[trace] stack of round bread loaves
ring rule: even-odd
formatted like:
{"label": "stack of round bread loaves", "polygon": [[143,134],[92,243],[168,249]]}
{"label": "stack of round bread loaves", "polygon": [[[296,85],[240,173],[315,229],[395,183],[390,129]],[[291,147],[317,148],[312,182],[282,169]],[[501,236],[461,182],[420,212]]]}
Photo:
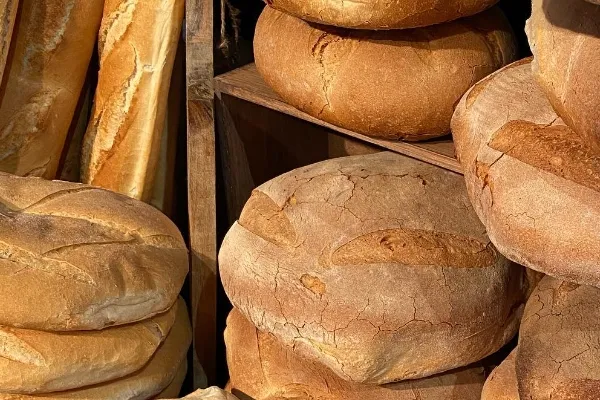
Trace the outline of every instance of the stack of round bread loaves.
{"label": "stack of round bread loaves", "polygon": [[180,233],[168,219],[152,207],[124,196],[84,185],[0,174],[0,294],[0,400],[51,399],[55,398],[129,400],[154,398],[165,389],[177,394],[187,370],[186,354],[192,336],[185,303],[177,298],[188,270],[187,251]]}
{"label": "stack of round bread loaves", "polygon": [[254,51],[257,69],[268,85],[287,102],[312,116],[344,128],[375,137],[416,141],[450,134],[450,121],[455,105],[464,93],[477,81],[515,59],[516,53],[512,31],[502,12],[492,7],[496,0],[401,0],[385,3],[374,0],[355,1],[333,0],[271,0],[258,21],[254,44]]}
{"label": "stack of round bread loaves", "polygon": [[383,153],[334,159],[289,172],[257,188],[223,242],[219,257],[221,276],[225,290],[236,309],[229,317],[226,339],[232,390],[238,397],[258,400],[286,398],[352,399],[375,398],[395,400],[413,399],[416,392],[422,400],[479,399],[485,377],[477,362],[501,348],[516,335],[528,286],[523,269],[507,260],[493,247],[469,202],[461,176],[393,153]]}

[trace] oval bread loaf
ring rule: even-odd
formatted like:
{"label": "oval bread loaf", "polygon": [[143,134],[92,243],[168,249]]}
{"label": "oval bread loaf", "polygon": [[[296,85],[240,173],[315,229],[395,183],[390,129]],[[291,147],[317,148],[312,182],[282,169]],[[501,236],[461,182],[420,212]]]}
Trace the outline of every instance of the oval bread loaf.
{"label": "oval bread loaf", "polygon": [[598,61],[600,54],[600,27],[597,22],[600,18],[600,6],[583,1],[543,0],[532,0],[532,15],[527,24],[527,33],[532,50],[535,56],[532,66],[535,77],[557,113],[588,145],[600,153],[600,95],[600,65]]}
{"label": "oval bread loaf", "polygon": [[516,371],[521,399],[536,400],[566,399],[597,400],[600,393],[600,367],[597,362],[600,357],[600,289],[562,281],[547,276],[538,285],[526,306],[520,332],[516,363]]}
{"label": "oval bread loaf", "polygon": [[235,308],[228,317],[225,338],[227,349],[227,362],[229,367],[232,392],[242,394],[254,400],[297,399],[341,400],[363,400],[367,399],[388,400],[479,400],[485,378],[484,369],[478,366],[471,367],[420,380],[413,380],[381,386],[360,384],[344,381],[319,363],[303,359],[293,349],[282,344],[272,335],[258,330]]}
{"label": "oval bread loaf", "polygon": [[180,366],[186,357],[192,336],[191,328],[186,305],[183,300],[179,299],[175,321],[174,325],[163,343],[149,362],[140,370],[124,378],[76,390],[50,393],[45,395],[29,395],[0,393],[0,400],[49,400],[54,399],[93,400],[105,399],[116,400],[144,400],[152,398],[162,392],[175,378]]}
{"label": "oval bread loaf", "polygon": [[203,390],[199,390],[189,395],[182,398],[182,399],[195,400],[238,400],[238,398],[230,393],[227,392],[217,387],[210,387]]}
{"label": "oval bread loaf", "polygon": [[309,23],[267,7],[259,19],[255,35],[254,48],[257,69],[269,86],[291,105],[315,117],[339,126],[371,136],[392,139],[421,140],[448,134],[454,106],[467,89],[479,80],[515,58],[514,38],[506,19],[497,8],[473,17],[442,25],[413,30],[376,32],[338,29]]}
{"label": "oval bread loaf", "polygon": [[516,350],[513,350],[510,354],[499,366],[494,369],[486,381],[481,394],[481,400],[520,400],[518,389],[515,366]]}
{"label": "oval bread loaf", "polygon": [[299,353],[323,363],[345,380],[375,384],[425,377],[475,362],[494,352],[514,336],[519,322],[519,308],[526,290],[522,268],[509,262],[495,250],[469,203],[462,176],[395,154],[384,152],[372,155],[338,158],[295,170],[274,179],[257,188],[245,206],[239,220],[227,234],[219,255],[223,285],[233,304],[261,330],[272,333],[286,345],[295,346]]}
{"label": "oval bread loaf", "polygon": [[457,155],[463,166],[468,190],[475,209],[486,227],[490,238],[502,254],[520,264],[558,278],[584,284],[600,286],[600,198],[600,159],[556,114],[534,80],[529,59],[507,67],[474,86],[463,98],[457,107],[452,126]]}
{"label": "oval bread loaf", "polygon": [[153,207],[121,195],[85,185],[0,174],[0,280],[0,325],[43,330],[67,331],[97,329],[138,321],[166,311],[174,304],[188,271],[187,250],[181,234],[170,220]]}
{"label": "oval bread loaf", "polygon": [[375,0],[354,1],[334,0],[266,0],[269,5],[284,12],[305,20],[342,27],[374,30],[383,29],[396,29],[411,28],[436,24],[449,21],[479,13],[495,4],[498,0],[402,0],[390,2],[382,2]]}
{"label": "oval bread loaf", "polygon": [[83,86],[99,28],[104,0],[21,0],[19,22],[14,31],[14,49],[5,76],[6,85],[0,104],[0,171],[22,176],[38,176],[50,179],[55,178],[67,135]]}

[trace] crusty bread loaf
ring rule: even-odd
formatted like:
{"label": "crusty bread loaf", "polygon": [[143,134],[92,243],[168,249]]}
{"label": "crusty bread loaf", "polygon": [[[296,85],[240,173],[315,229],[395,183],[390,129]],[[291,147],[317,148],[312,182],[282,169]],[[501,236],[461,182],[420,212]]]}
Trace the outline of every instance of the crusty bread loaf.
{"label": "crusty bread loaf", "polygon": [[256,189],[224,241],[219,256],[223,285],[233,304],[260,329],[274,334],[287,345],[294,345],[299,353],[320,361],[346,380],[380,384],[399,380],[425,377],[475,362],[494,352],[512,338],[518,327],[520,305],[525,291],[522,268],[511,264],[495,250],[469,203],[462,176],[393,153],[383,152],[372,155],[337,158],[292,171],[268,182]]}
{"label": "crusty bread loaf", "polygon": [[0,0],[0,17],[2,21],[0,25],[0,83],[2,80],[3,76],[12,38],[13,30],[19,4],[19,0]]}
{"label": "crusty bread loaf", "polygon": [[481,394],[481,400],[520,400],[515,368],[516,350],[513,350],[507,358],[496,368],[492,372],[486,381]]}
{"label": "crusty bread loaf", "polygon": [[177,306],[161,316],[138,323],[96,331],[61,332],[59,333],[0,327],[0,337],[2,341],[2,349],[0,353],[0,393],[45,393],[73,389],[100,383],[119,378],[139,370],[147,363],[164,340],[174,323]]}
{"label": "crusty bread loaf", "polygon": [[368,135],[392,139],[421,140],[447,134],[454,106],[467,89],[480,79],[514,59],[515,51],[511,30],[500,10],[492,9],[474,17],[446,24],[414,30],[377,32],[345,30],[311,24],[267,7],[258,21],[254,44],[256,66],[268,85],[290,104],[311,115],[336,125]]}
{"label": "crusty bread loaf", "polygon": [[152,398],[163,391],[174,379],[182,362],[186,358],[192,335],[187,308],[183,300],[179,299],[175,322],[164,343],[159,348],[152,359],[140,370],[124,378],[105,383],[76,390],[61,392],[56,392],[44,395],[0,394],[0,400],[42,400],[61,399],[84,400],[144,400]]}
{"label": "crusty bread loaf", "polygon": [[171,74],[183,18],[185,0],[106,0],[99,41],[100,69],[94,103],[94,112],[85,136],[82,158],[82,178],[84,182],[126,194],[137,199],[148,200],[152,193],[155,169],[160,151]]}
{"label": "crusty bread loaf", "polygon": [[175,301],[188,271],[187,251],[181,234],[170,220],[153,207],[121,195],[85,185],[0,174],[0,268],[2,275],[0,282],[0,325],[46,330],[76,330],[97,329],[141,320],[169,309]]}
{"label": "crusty bread loaf", "polygon": [[19,24],[15,29],[14,52],[6,73],[6,88],[0,104],[0,170],[22,176],[28,175],[49,178],[55,177],[67,134],[85,78],[101,19],[103,0],[22,0]]}
{"label": "crusty bread loaf", "polygon": [[172,382],[160,394],[155,397],[155,399],[164,399],[175,398],[179,397],[184,382],[187,375],[188,370],[188,366],[187,359],[184,359],[179,368]]}
{"label": "crusty bread loaf", "polygon": [[183,398],[183,399],[196,400],[239,400],[234,395],[218,388],[219,387],[212,387],[202,390],[198,390],[195,392]]}
{"label": "crusty bread loaf", "polygon": [[342,27],[374,30],[383,29],[398,29],[411,28],[431,25],[449,21],[479,13],[495,4],[498,0],[405,0],[389,2],[383,2],[375,0],[356,1],[332,0],[267,0],[268,4],[277,9],[305,20]]}
{"label": "crusty bread loaf", "polygon": [[558,117],[535,82],[531,71],[530,62],[526,60],[514,64],[475,85],[459,103],[453,121],[453,132],[458,157],[463,165],[468,190],[475,209],[486,227],[492,241],[501,253],[514,261],[531,268],[562,279],[600,287],[600,207],[600,157],[592,152]]}
{"label": "crusty bread loaf", "polygon": [[532,0],[532,15],[527,25],[528,38],[535,57],[532,65],[535,77],[557,113],[589,146],[600,152],[600,95],[600,66],[597,61],[600,56],[600,27],[597,22],[600,18],[600,7],[583,1],[547,0]]}
{"label": "crusty bread loaf", "polygon": [[521,399],[531,400],[550,400],[558,399],[597,400],[600,395],[600,366],[597,361],[600,357],[600,289],[562,281],[546,276],[539,284],[525,307],[524,317],[521,326],[516,361],[516,371]]}
{"label": "crusty bread loaf", "polygon": [[259,331],[238,311],[234,309],[229,315],[225,334],[231,391],[242,399],[264,400],[271,399],[368,400],[479,400],[485,377],[484,370],[480,365],[421,380],[412,380],[381,386],[360,384],[344,381],[319,363],[306,360],[296,354],[292,347],[283,346],[273,335]]}

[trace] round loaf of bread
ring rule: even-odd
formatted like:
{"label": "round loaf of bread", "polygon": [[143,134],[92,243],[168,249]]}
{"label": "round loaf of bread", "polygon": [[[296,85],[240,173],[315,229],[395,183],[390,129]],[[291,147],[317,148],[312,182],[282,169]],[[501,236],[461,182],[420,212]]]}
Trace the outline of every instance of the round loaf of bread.
{"label": "round loaf of bread", "polygon": [[467,89],[479,80],[514,59],[515,51],[511,30],[502,12],[495,8],[473,17],[446,24],[426,28],[402,31],[352,31],[311,24],[266,6],[259,20],[255,35],[254,50],[257,69],[269,86],[291,105],[313,116],[336,125],[371,136],[392,139],[421,140],[448,134],[454,106]]}
{"label": "round loaf of bread", "polygon": [[516,373],[521,398],[535,400],[567,399],[594,400],[599,398],[600,390],[600,366],[597,362],[600,358],[600,289],[558,280],[551,277],[545,277],[538,285],[526,306],[520,332],[516,361]]}
{"label": "round loaf of bread", "polygon": [[515,368],[516,350],[513,350],[507,358],[496,368],[492,372],[485,382],[481,396],[481,400],[520,400]]}
{"label": "round loaf of bread", "polygon": [[184,359],[177,372],[173,380],[160,394],[155,397],[155,399],[161,399],[178,398],[182,389],[183,384],[187,375],[188,370],[188,366],[187,359]]}
{"label": "round loaf of bread", "polygon": [[600,174],[600,157],[589,149],[556,114],[534,80],[529,59],[509,66],[474,86],[465,96],[457,107],[452,126],[457,154],[463,166],[469,194],[476,211],[486,227],[489,237],[502,254],[518,263],[561,279],[600,287]]}
{"label": "round loaf of bread", "polygon": [[511,263],[498,253],[487,237],[484,228],[471,208],[461,176],[393,153],[383,152],[378,154],[333,159],[289,172],[257,188],[243,209],[240,219],[227,234],[219,255],[222,282],[232,303],[261,330],[272,333],[285,344],[295,346],[299,353],[323,363],[346,381],[381,384],[406,379],[416,379],[470,364],[494,352],[511,339],[516,332],[525,288],[522,268]]}
{"label": "round loaf of bread", "polygon": [[153,207],[118,194],[85,185],[0,174],[0,325],[41,330],[64,331],[98,329],[142,320],[166,311],[174,304],[188,271],[187,250],[181,235],[173,223]]}
{"label": "round loaf of bread", "polygon": [[530,44],[535,57],[532,65],[535,77],[557,113],[589,146],[600,152],[600,95],[600,65],[598,61],[600,54],[600,27],[597,22],[600,18],[600,6],[583,1],[547,0],[532,0],[532,15],[527,25],[527,32]]}
{"label": "round loaf of bread", "polygon": [[481,366],[467,368],[420,380],[412,380],[380,386],[352,383],[341,379],[319,363],[307,360],[297,355],[293,349],[282,344],[272,335],[258,330],[236,308],[229,314],[225,335],[231,392],[256,400],[295,399],[342,400],[364,400],[368,399],[385,400],[479,400],[485,377],[484,370]]}
{"label": "round loaf of bread", "polygon": [[177,305],[172,310],[160,316],[138,323],[96,331],[64,332],[59,333],[0,327],[0,392],[9,393],[45,393],[72,389],[104,382],[122,377],[139,370],[147,363],[164,340],[172,326],[176,317]]}
{"label": "round loaf of bread", "polygon": [[237,397],[217,387],[210,387],[203,390],[199,390],[189,395],[184,397],[183,399],[194,400],[238,400]]}
{"label": "round loaf of bread", "polygon": [[356,1],[350,2],[342,0],[265,0],[269,5],[286,13],[308,21],[341,27],[373,30],[413,28],[437,24],[476,14],[494,5],[499,0],[403,0],[384,3],[376,0]]}
{"label": "round loaf of bread", "polygon": [[93,400],[105,399],[116,400],[144,400],[153,398],[164,390],[175,378],[183,361],[185,360],[192,336],[191,328],[186,305],[183,300],[179,299],[174,325],[165,340],[151,359],[142,369],[124,378],[97,385],[70,391],[56,392],[43,395],[29,395],[0,393],[0,400],[49,400],[54,399]]}

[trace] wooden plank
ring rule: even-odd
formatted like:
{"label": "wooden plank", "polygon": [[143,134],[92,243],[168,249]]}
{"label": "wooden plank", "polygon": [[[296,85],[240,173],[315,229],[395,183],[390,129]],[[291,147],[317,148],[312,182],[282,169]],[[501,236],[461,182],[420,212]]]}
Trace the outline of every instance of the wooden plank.
{"label": "wooden plank", "polygon": [[219,93],[223,93],[308,121],[346,135],[381,147],[402,154],[427,162],[458,173],[462,172],[461,166],[455,157],[454,146],[451,139],[444,139],[415,143],[377,139],[333,125],[302,112],[286,103],[266,85],[258,73],[254,64],[250,64],[219,76],[215,78],[215,90]]}
{"label": "wooden plank", "polygon": [[206,373],[209,383],[216,382],[216,344],[217,264],[215,182],[215,142],[213,96],[213,0],[186,0],[186,74],[187,94],[188,184],[191,272],[190,280],[192,320],[194,331],[194,384],[197,388],[203,384],[202,366]]}

